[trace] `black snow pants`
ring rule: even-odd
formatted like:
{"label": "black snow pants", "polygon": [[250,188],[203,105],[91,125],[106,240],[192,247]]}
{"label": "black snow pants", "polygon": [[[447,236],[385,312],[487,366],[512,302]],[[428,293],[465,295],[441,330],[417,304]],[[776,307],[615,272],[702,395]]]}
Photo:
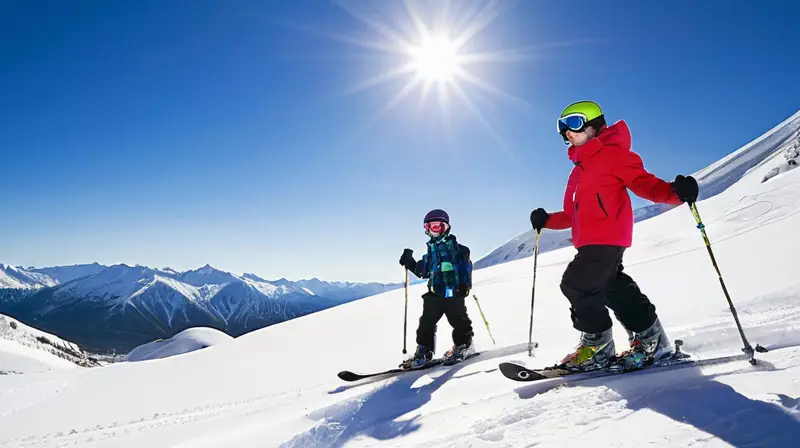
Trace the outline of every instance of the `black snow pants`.
{"label": "black snow pants", "polygon": [[438,322],[444,314],[452,327],[452,339],[455,346],[469,343],[474,335],[471,321],[468,315],[465,303],[465,297],[459,296],[448,298],[444,298],[433,293],[429,292],[422,296],[423,300],[423,310],[417,330],[416,341],[418,345],[427,347],[435,352],[435,340]]}
{"label": "black snow pants", "polygon": [[610,329],[612,324],[607,307],[613,310],[616,317],[628,331],[642,332],[654,323],[657,317],[655,307],[641,291],[632,278],[623,272],[622,258],[625,248],[617,246],[591,245],[579,248],[574,260],[570,262],[562,277],[560,288],[571,304],[571,316],[574,328],[585,333],[597,333]]}

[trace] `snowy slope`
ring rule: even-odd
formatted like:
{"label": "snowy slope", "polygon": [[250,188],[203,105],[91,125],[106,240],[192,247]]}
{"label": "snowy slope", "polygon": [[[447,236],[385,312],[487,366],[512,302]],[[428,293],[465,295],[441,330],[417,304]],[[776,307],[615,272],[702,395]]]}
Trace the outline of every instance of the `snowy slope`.
{"label": "snowy slope", "polygon": [[764,175],[762,182],[765,182],[774,177],[786,172],[797,168],[800,164],[800,131],[795,136],[793,144],[787,148],[783,155],[786,162],[785,162],[773,167],[769,172]]}
{"label": "snowy slope", "polygon": [[53,335],[28,326],[10,317],[0,314],[0,372],[26,373],[68,368],[97,366],[98,362],[89,357],[75,344]]}
{"label": "snowy slope", "polygon": [[[800,111],[761,136],[724,158],[693,174],[700,186],[700,199],[706,199],[714,196],[723,191],[737,181],[748,171],[764,164],[779,165],[776,151],[790,150],[797,141],[796,135],[800,126]],[[503,244],[475,262],[475,270],[532,256],[535,244],[535,232],[529,230]],[[569,230],[555,232],[548,232],[540,237],[540,254],[571,245]],[[650,204],[634,211],[635,222],[639,222],[649,219],[673,208],[673,206],[662,204]]]}
{"label": "snowy slope", "polygon": [[[800,169],[760,182],[771,163],[757,163],[726,190],[698,204],[722,272],[750,341],[771,349],[756,368],[743,361],[719,366],[594,380],[565,387],[557,380],[527,386],[504,379],[495,368],[501,360],[521,360],[538,367],[554,363],[577,343],[577,334],[570,326],[568,304],[557,289],[561,273],[575,252],[569,247],[540,255],[533,335],[540,345],[532,359],[525,352],[531,296],[531,260],[518,260],[475,272],[475,290],[498,345],[493,347],[473,301],[468,303],[481,356],[458,366],[354,384],[340,383],[335,373],[344,369],[367,371],[394,366],[402,357],[403,290],[393,291],[343,305],[243,335],[231,342],[156,362],[122,363],[103,368],[62,373],[59,381],[36,383],[11,390],[0,381],[0,447],[49,447],[79,445],[98,447],[326,447],[405,446],[422,447],[587,446],[660,447],[683,446],[795,446],[800,429],[800,284],[796,260],[800,245]],[[685,350],[701,357],[740,353],[741,342],[709,257],[688,208],[684,205],[637,224],[634,248],[626,253],[625,267],[654,302],[671,337],[685,340]],[[424,285],[410,288],[408,343],[411,350]],[[449,344],[449,326],[442,320],[437,351],[441,355]],[[625,333],[617,323],[615,333],[618,347],[625,347]],[[782,151],[777,143],[765,160],[777,161]]]}
{"label": "snowy slope", "polygon": [[90,275],[96,274],[106,269],[107,267],[96,262],[95,263],[78,265],[48,267],[42,268],[32,268],[31,271],[32,271],[46,275],[59,284],[66,283],[76,279]]}
{"label": "snowy slope", "polygon": [[83,277],[101,272],[108,267],[96,263],[93,264],[36,268],[32,267],[28,268],[0,264],[0,288],[23,289],[34,289],[53,286],[71,281],[77,278]]}
{"label": "snowy slope", "polygon": [[11,340],[0,340],[0,375],[11,375],[37,373],[45,372],[54,370],[78,368],[78,366],[71,362],[46,351],[38,350]]}
{"label": "snowy slope", "polygon": [[15,266],[0,264],[0,288],[19,289],[32,289],[56,285],[58,283],[47,275],[42,274]]}
{"label": "snowy slope", "polygon": [[283,284],[292,283],[314,295],[345,301],[352,300],[352,297],[366,297],[375,295],[395,289],[402,285],[396,284],[366,283],[340,282],[328,282],[313,278],[290,282],[285,279],[280,279],[271,283],[276,284]]}
{"label": "snowy slope", "polygon": [[191,328],[178,333],[170,339],[154,341],[140,346],[130,352],[124,359],[126,361],[143,361],[170,357],[179,355],[206,348],[215,345],[233,340],[232,337],[218,330],[210,328]]}

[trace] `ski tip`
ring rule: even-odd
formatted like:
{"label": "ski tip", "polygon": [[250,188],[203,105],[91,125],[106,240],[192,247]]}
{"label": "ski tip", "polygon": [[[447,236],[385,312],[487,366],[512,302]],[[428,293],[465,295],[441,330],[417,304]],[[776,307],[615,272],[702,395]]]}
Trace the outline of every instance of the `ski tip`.
{"label": "ski tip", "polygon": [[357,381],[361,376],[354,373],[350,371],[342,371],[337,374],[337,375],[341,380],[350,382],[355,381]]}
{"label": "ski tip", "polygon": [[530,369],[519,363],[515,362],[504,362],[499,364],[499,369],[504,376],[512,380],[523,382],[535,381],[549,378],[538,371]]}
{"label": "ski tip", "polygon": [[504,362],[499,364],[499,369],[502,374],[508,378],[513,380],[520,381],[525,381],[519,374],[520,372],[524,372],[528,370],[526,367],[519,363],[515,362]]}

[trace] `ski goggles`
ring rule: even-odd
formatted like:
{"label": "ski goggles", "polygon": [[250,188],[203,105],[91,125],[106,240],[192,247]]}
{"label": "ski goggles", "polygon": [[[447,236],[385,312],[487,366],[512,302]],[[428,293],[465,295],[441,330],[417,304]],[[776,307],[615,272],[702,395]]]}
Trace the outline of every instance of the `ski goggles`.
{"label": "ski goggles", "polygon": [[561,117],[557,121],[557,130],[559,134],[565,134],[568,129],[574,132],[583,132],[587,126],[588,121],[585,115],[580,113],[576,113]]}
{"label": "ski goggles", "polygon": [[445,232],[447,228],[447,223],[440,221],[432,221],[424,224],[425,231],[436,234],[440,234]]}

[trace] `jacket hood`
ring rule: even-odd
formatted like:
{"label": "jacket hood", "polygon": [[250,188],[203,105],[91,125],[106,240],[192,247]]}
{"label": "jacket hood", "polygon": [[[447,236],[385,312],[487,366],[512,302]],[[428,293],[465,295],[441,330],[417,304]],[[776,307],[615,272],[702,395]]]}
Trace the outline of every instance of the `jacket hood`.
{"label": "jacket hood", "polygon": [[580,147],[576,147],[572,145],[568,148],[568,153],[570,160],[576,163],[585,158],[590,157],[597,153],[603,146],[615,146],[628,151],[631,149],[631,134],[625,120],[621,120],[608,127],[599,135]]}

